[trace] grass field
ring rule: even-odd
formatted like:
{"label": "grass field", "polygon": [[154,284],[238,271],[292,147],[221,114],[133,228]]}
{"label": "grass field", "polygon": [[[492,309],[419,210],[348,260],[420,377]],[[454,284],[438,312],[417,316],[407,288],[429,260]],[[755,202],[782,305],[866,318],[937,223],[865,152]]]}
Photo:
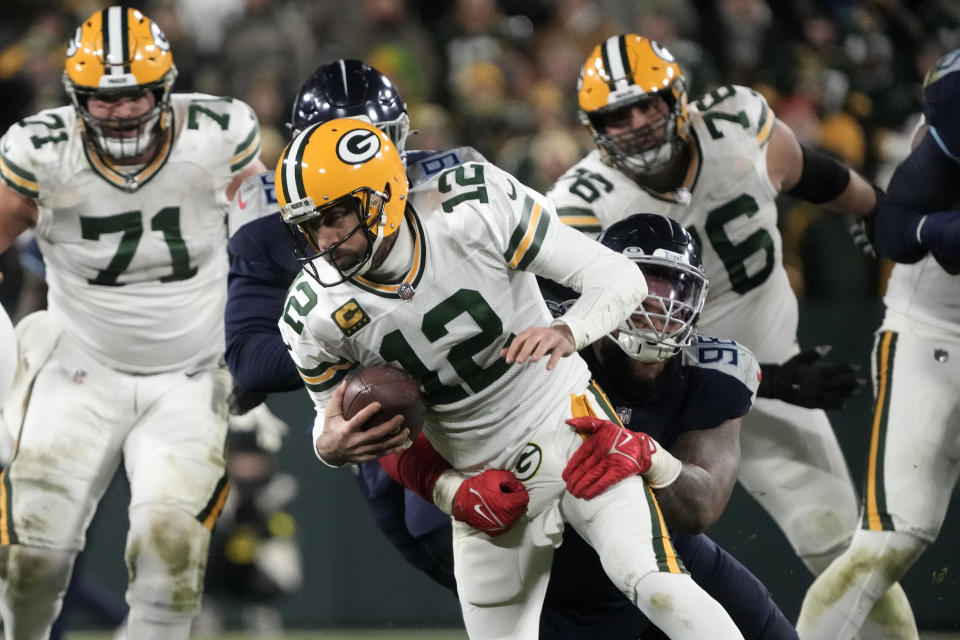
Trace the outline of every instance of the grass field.
{"label": "grass field", "polygon": [[[289,633],[279,638],[273,638],[269,640],[467,640],[466,632],[456,629],[448,630],[404,629],[397,630],[377,629],[352,629],[346,630],[314,631]],[[262,636],[240,633],[227,633],[217,636],[196,636],[191,640],[263,640]],[[920,640],[960,640],[960,632],[920,632]],[[66,635],[67,640],[113,640],[111,635],[100,633],[90,633],[75,632]]]}
{"label": "grass field", "polygon": [[[399,630],[377,629],[351,629],[349,630],[310,631],[291,632],[279,638],[273,637],[269,640],[468,640],[465,631],[456,629],[450,630],[404,629]],[[191,640],[264,640],[264,637],[245,633],[226,633],[216,636],[193,636]],[[66,633],[66,640],[113,640],[112,634],[81,632]]]}

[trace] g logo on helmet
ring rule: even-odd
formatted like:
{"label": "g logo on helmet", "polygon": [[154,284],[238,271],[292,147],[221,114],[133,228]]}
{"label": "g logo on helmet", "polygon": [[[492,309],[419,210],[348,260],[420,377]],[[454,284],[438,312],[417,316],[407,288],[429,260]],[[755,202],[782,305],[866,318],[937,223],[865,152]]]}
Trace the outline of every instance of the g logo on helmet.
{"label": "g logo on helmet", "polygon": [[77,26],[74,36],[68,41],[66,53],[66,58],[72,58],[80,48],[82,28]]}
{"label": "g logo on helmet", "polygon": [[338,141],[336,147],[337,157],[346,164],[360,164],[365,163],[379,154],[381,147],[380,137],[376,132],[359,128],[348,131]]}
{"label": "g logo on helmet", "polygon": [[150,26],[151,35],[157,47],[163,51],[170,51],[170,44],[165,35],[158,25],[154,22],[151,21]]}

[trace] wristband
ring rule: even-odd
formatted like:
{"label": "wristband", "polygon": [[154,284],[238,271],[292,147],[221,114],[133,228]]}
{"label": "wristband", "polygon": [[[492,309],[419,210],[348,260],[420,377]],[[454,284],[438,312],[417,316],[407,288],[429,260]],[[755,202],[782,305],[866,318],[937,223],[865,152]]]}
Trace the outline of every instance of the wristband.
{"label": "wristband", "polygon": [[682,462],[657,443],[656,450],[651,457],[651,465],[649,470],[642,474],[650,488],[655,489],[665,488],[671,484],[678,478],[682,471]]}
{"label": "wristband", "polygon": [[435,506],[448,515],[452,516],[454,499],[464,479],[459,473],[452,469],[447,469],[438,477],[433,489],[433,502]]}

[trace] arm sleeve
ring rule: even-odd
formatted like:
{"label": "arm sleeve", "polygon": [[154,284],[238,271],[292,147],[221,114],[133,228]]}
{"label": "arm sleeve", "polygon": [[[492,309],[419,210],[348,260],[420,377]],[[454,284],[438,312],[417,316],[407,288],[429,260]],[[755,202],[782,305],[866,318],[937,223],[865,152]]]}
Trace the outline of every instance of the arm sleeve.
{"label": "arm sleeve", "polygon": [[553,325],[564,324],[570,328],[577,351],[614,329],[642,303],[647,293],[646,282],[639,268],[631,261],[560,221],[550,200],[528,187],[518,184],[511,177],[492,165],[486,165],[488,180],[496,188],[488,190],[490,209],[498,212],[483,218],[491,238],[510,268],[527,271],[562,284],[580,292],[581,296],[563,316],[554,320]]}
{"label": "arm sleeve", "polygon": [[402,452],[385,456],[378,460],[384,469],[396,482],[413,491],[429,502],[433,503],[433,490],[437,480],[442,473],[451,468],[448,462],[434,449],[425,435],[421,433],[414,439],[412,446]]}
{"label": "arm sleeve", "polygon": [[960,211],[952,209],[960,199],[960,165],[942,151],[928,130],[919,144],[895,171],[888,188],[887,195],[876,211],[876,247],[880,254],[897,262],[912,263],[924,257],[928,251],[951,258],[960,258]]}
{"label": "arm sleeve", "polygon": [[579,297],[561,317],[554,319],[554,324],[562,323],[568,326],[573,334],[577,350],[581,349],[613,330],[641,304],[647,295],[646,281],[638,266],[625,257],[610,250],[571,227],[561,224],[557,234],[557,246],[563,247],[539,270],[538,274],[581,292]]}
{"label": "arm sleeve", "polygon": [[288,281],[284,274],[277,274],[266,266],[238,256],[232,256],[228,287],[228,296],[225,313],[226,355],[227,364],[237,385],[247,391],[268,393],[293,390],[302,387],[302,381],[277,328],[277,320],[282,315]]}

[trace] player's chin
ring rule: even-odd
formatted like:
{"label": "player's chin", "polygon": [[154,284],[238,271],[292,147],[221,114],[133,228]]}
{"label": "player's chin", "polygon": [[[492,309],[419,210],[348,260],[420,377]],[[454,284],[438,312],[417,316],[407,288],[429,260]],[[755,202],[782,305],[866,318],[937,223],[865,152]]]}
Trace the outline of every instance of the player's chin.
{"label": "player's chin", "polygon": [[330,264],[342,273],[348,273],[356,269],[360,265],[362,257],[357,254],[351,253],[341,253],[326,257],[329,264]]}

